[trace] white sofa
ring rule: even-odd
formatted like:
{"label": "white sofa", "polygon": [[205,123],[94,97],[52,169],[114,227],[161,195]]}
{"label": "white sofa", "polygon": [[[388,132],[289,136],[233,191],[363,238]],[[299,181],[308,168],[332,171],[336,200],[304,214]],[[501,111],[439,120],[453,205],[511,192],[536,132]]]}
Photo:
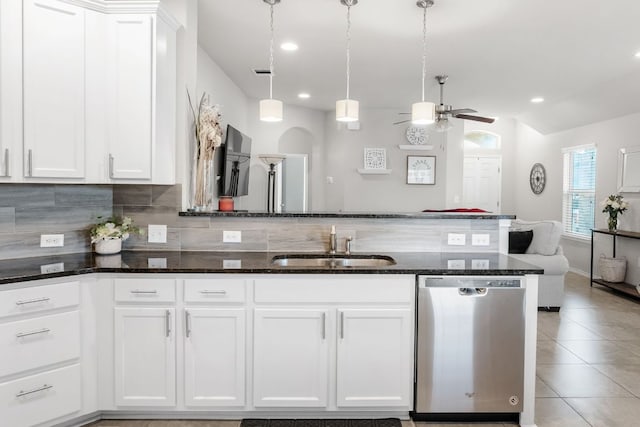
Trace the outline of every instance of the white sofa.
{"label": "white sofa", "polygon": [[538,303],[539,310],[559,311],[562,305],[564,294],[564,278],[569,269],[569,264],[559,243],[562,232],[562,224],[557,221],[528,221],[514,220],[511,227],[511,231],[533,231],[533,238],[525,254],[508,254],[512,257],[544,269],[544,273],[539,280]]}

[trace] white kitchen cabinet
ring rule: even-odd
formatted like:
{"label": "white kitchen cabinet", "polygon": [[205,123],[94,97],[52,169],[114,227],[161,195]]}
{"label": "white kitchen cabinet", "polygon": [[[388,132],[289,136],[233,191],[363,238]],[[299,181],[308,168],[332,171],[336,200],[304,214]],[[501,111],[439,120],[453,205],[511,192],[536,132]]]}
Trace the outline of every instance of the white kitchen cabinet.
{"label": "white kitchen cabinet", "polygon": [[115,307],[114,312],[114,344],[115,364],[114,368],[115,402],[117,406],[174,406],[176,402],[176,374],[175,309],[168,307]]}
{"label": "white kitchen cabinet", "polygon": [[361,407],[365,406],[406,407],[411,405],[411,388],[413,369],[412,362],[412,346],[413,320],[410,309],[342,309],[338,309],[337,382],[337,407]]}
{"label": "white kitchen cabinet", "polygon": [[245,323],[246,312],[244,308],[221,309],[217,308],[187,308],[185,312],[185,336],[184,359],[185,405],[190,406],[227,407],[242,407],[245,403]]}
{"label": "white kitchen cabinet", "polygon": [[85,28],[84,9],[59,0],[25,0],[23,10],[23,64],[24,176],[30,178],[83,178],[85,173]]}
{"label": "white kitchen cabinet", "polygon": [[259,308],[254,310],[254,371],[253,394],[255,407],[308,407],[323,408],[328,405],[329,357],[329,337],[328,324],[329,310],[321,309],[275,309]]}

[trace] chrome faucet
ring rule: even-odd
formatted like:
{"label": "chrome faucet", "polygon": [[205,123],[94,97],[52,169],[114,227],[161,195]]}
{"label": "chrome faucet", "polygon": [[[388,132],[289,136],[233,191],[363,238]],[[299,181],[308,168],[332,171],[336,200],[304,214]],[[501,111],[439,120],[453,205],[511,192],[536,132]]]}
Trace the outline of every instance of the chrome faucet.
{"label": "chrome faucet", "polygon": [[346,238],[345,243],[345,255],[349,256],[350,254],[351,256],[351,244],[353,239],[352,236],[350,236]]}
{"label": "chrome faucet", "polygon": [[336,254],[337,244],[337,239],[335,225],[331,225],[331,229],[329,241],[329,254]]}

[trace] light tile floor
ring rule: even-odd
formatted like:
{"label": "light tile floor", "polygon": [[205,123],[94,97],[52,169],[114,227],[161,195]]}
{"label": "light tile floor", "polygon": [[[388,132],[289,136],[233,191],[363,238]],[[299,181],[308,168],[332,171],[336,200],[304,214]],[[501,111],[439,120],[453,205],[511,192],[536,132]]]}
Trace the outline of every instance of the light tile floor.
{"label": "light tile floor", "polygon": [[[590,287],[588,278],[570,273],[566,277],[566,295],[561,313],[539,312],[538,323],[537,379],[536,392],[536,423],[538,427],[629,427],[640,426],[640,303],[623,297],[598,286]],[[239,421],[115,421],[105,420],[91,425],[91,427],[238,427]],[[463,427],[479,425],[418,423],[403,422],[403,427]],[[506,426],[505,424],[481,424],[482,427]]]}

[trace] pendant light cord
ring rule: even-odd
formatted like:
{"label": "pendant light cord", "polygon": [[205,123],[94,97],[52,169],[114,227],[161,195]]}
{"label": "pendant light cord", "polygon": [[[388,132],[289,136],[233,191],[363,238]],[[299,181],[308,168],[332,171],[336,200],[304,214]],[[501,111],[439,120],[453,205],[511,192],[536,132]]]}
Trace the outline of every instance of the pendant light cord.
{"label": "pendant light cord", "polygon": [[427,35],[427,25],[426,23],[427,7],[423,7],[423,35],[422,58],[422,102],[425,102],[425,89],[426,71],[427,63],[426,65]]}
{"label": "pendant light cord", "polygon": [[350,51],[351,47],[351,12],[350,14],[351,5],[347,5],[347,42],[346,57],[347,61],[346,74],[346,99],[350,99],[350,89],[351,59]]}
{"label": "pendant light cord", "polygon": [[273,99],[273,87],[274,65],[274,5],[270,3],[270,30],[271,34],[270,45],[270,68],[269,66],[270,74],[269,73],[270,80],[270,96],[269,94],[270,99]]}

